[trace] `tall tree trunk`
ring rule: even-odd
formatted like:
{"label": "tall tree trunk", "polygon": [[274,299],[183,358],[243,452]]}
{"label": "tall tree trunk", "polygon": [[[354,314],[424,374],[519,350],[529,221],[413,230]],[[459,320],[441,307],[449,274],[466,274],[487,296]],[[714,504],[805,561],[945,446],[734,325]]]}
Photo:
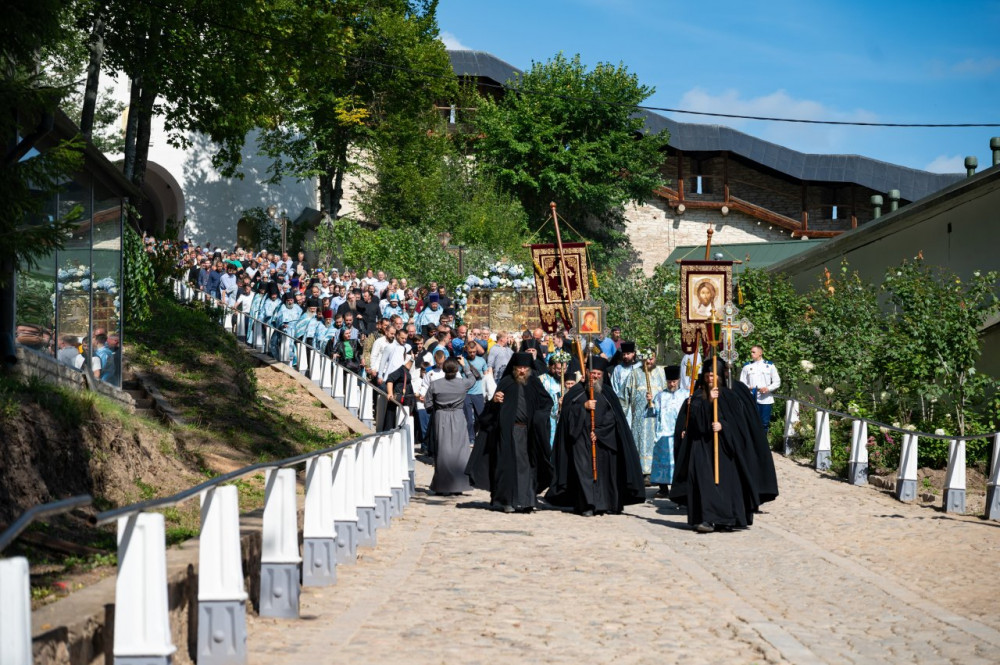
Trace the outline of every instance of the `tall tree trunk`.
{"label": "tall tree trunk", "polygon": [[125,177],[131,181],[134,171],[135,163],[136,137],[138,129],[139,111],[141,96],[141,76],[137,76],[131,79],[130,90],[130,98],[127,110],[127,118],[123,152],[124,156],[123,171]]}
{"label": "tall tree trunk", "polygon": [[331,216],[336,217],[335,213],[331,210],[332,200],[332,190],[333,176],[329,173],[324,173],[319,176],[319,190],[320,208],[330,212]]}
{"label": "tall tree trunk", "polygon": [[335,158],[335,170],[332,189],[330,196],[330,206],[328,209],[332,217],[336,219],[340,217],[341,202],[343,198],[343,182],[345,173],[348,165],[347,160],[347,152],[348,142],[345,140],[339,144]]}
{"label": "tall tree trunk", "polygon": [[137,110],[138,120],[136,139],[134,168],[131,179],[132,183],[138,188],[142,187],[146,172],[153,114],[153,109],[156,93],[152,86],[144,86],[140,98],[140,104]]}
{"label": "tall tree trunk", "polygon": [[98,94],[101,63],[105,52],[104,39],[105,22],[99,13],[95,19],[89,46],[89,59],[87,71],[87,79],[80,121],[81,134],[87,139],[91,138]]}

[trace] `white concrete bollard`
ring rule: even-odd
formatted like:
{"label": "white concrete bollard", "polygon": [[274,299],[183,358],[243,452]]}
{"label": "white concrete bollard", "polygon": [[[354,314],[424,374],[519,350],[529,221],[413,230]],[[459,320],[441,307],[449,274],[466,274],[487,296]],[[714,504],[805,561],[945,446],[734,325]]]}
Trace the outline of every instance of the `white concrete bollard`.
{"label": "white concrete bollard", "polygon": [[241,312],[237,312],[236,334],[241,340],[246,338],[246,322],[247,321],[245,313]]}
{"label": "white concrete bollard", "polygon": [[817,409],[816,413],[815,438],[815,468],[818,470],[826,470],[830,469],[831,463],[831,443],[829,425],[829,412]]}
{"label": "white concrete bollard", "polygon": [[356,497],[358,534],[357,543],[359,547],[375,547],[377,542],[377,533],[375,516],[376,504],[375,500],[374,469],[374,438],[367,438],[354,446],[356,453]]}
{"label": "white concrete bollard", "polygon": [[298,541],[295,469],[269,469],[266,478],[265,504],[263,522],[259,616],[294,618],[299,617],[300,575],[301,559],[299,555]]}
{"label": "white concrete bollard", "polygon": [[134,665],[169,664],[176,648],[171,641],[167,593],[164,516],[157,513],[137,513],[118,519],[118,569],[116,583],[113,654],[115,665]]}
{"label": "white concrete bollard", "polygon": [[290,336],[282,334],[281,337],[279,347],[279,356],[278,360],[284,363],[291,364],[294,352],[294,342]]}
{"label": "white concrete bollard", "polygon": [[416,432],[414,420],[408,408],[406,409],[405,424],[407,435],[407,445],[406,458],[407,462],[406,466],[408,478],[408,483],[407,492],[411,498],[415,493],[415,466]]}
{"label": "white concrete bollard", "polygon": [[201,527],[199,541],[198,606],[198,636],[197,665],[234,665],[247,663],[246,593],[244,587],[239,520],[238,491],[235,486],[221,486],[201,492]]}
{"label": "white concrete bollard", "polygon": [[332,458],[328,455],[322,455],[308,460],[306,474],[306,490],[303,535],[303,586],[326,586],[336,583],[336,549],[333,507],[333,473]]}
{"label": "white concrete bollard", "polygon": [[[328,356],[322,356],[322,367],[320,385],[321,389],[323,390],[332,397],[334,392],[333,386],[334,362]],[[341,404],[343,404],[343,400],[339,400]]]}
{"label": "white concrete bollard", "polygon": [[794,433],[794,426],[798,419],[798,404],[795,400],[789,399],[786,403],[783,448],[783,453],[786,457],[791,454],[791,443]]}
{"label": "white concrete bollard", "polygon": [[255,322],[253,345],[258,352],[263,352],[267,349],[268,335],[269,327],[264,325],[261,321]]}
{"label": "white concrete bollard", "polygon": [[345,370],[341,364],[334,362],[332,365],[332,376],[331,380],[332,386],[332,396],[342,405],[348,406],[346,402],[345,377]]}
{"label": "white concrete bollard", "polygon": [[373,429],[375,425],[374,416],[375,401],[372,388],[368,380],[360,380],[360,398],[359,411],[357,417],[363,421],[365,425]]}
{"label": "white concrete bollard", "polygon": [[357,540],[358,523],[356,479],[356,452],[354,446],[334,451],[332,474],[334,527],[336,535],[337,555],[337,563],[354,565],[357,557]]}
{"label": "white concrete bollard", "polygon": [[917,492],[917,468],[918,436],[911,434],[905,434],[902,441],[900,466],[897,476],[895,496],[898,500],[907,502],[915,500]]}
{"label": "white concrete bollard", "polygon": [[389,435],[389,447],[387,453],[389,460],[388,464],[389,472],[390,500],[391,516],[396,519],[402,515],[405,504],[403,478],[403,465],[402,454],[404,433],[397,429],[393,429]]}
{"label": "white concrete bollard", "polygon": [[361,382],[351,373],[344,371],[345,389],[345,405],[354,417],[360,417],[361,395]]}
{"label": "white concrete bollard", "polygon": [[868,471],[867,422],[863,420],[853,420],[852,425],[851,452],[848,467],[848,481],[854,485],[866,485],[868,481]]}
{"label": "white concrete bollard", "polygon": [[31,630],[31,607],[29,565],[25,557],[15,557],[0,560],[0,636],[0,665],[31,665],[33,658]]}
{"label": "white concrete bollard", "polygon": [[966,444],[964,440],[951,440],[949,444],[949,463],[947,471],[943,503],[944,512],[965,513],[966,503]]}
{"label": "white concrete bollard", "polygon": [[390,435],[381,435],[374,438],[373,458],[374,462],[374,470],[373,474],[375,501],[375,522],[376,528],[388,528],[391,523],[391,492],[389,474],[389,458],[388,454]]}
{"label": "white concrete bollard", "polygon": [[325,366],[329,362],[327,357],[314,350],[309,349],[310,359],[310,366],[309,377],[316,385],[321,387]]}
{"label": "white concrete bollard", "polygon": [[987,491],[985,513],[986,519],[996,520],[1000,520],[1000,432],[994,436],[993,450],[989,478],[987,486]]}
{"label": "white concrete bollard", "polygon": [[309,365],[307,352],[305,343],[300,340],[296,342],[297,354],[296,353],[297,369],[301,374],[305,375],[308,370]]}
{"label": "white concrete bollard", "polygon": [[382,393],[371,389],[375,403],[375,409],[374,428],[378,431],[384,431],[393,428],[385,423],[385,416],[388,405],[387,397]]}

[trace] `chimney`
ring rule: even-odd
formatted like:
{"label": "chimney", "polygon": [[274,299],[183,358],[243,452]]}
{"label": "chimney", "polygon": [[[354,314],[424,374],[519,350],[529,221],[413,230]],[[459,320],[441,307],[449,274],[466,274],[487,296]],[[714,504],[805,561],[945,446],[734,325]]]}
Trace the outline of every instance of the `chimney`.
{"label": "chimney", "polygon": [[990,147],[992,151],[993,161],[993,166],[1000,165],[1000,137],[992,137],[990,140]]}
{"label": "chimney", "polygon": [[871,196],[871,203],[874,209],[873,219],[878,219],[881,215],[881,207],[883,203],[883,196],[876,194]]}
{"label": "chimney", "polygon": [[975,175],[976,168],[978,167],[978,159],[974,156],[967,156],[964,161],[964,164],[967,171],[967,177],[971,177]]}
{"label": "chimney", "polygon": [[893,189],[888,192],[888,197],[890,201],[890,212],[897,211],[899,206],[900,192],[898,189]]}

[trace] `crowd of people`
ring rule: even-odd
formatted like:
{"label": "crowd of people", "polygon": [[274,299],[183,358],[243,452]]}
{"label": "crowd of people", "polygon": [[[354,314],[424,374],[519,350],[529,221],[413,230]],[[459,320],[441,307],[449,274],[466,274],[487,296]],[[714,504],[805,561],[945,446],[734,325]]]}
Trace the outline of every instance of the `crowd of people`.
{"label": "crowd of people", "polygon": [[[436,466],[430,490],[441,495],[459,495],[475,487],[490,491],[492,508],[505,512],[532,512],[543,494],[546,502],[587,516],[619,513],[627,505],[645,501],[647,486],[657,486],[656,495],[687,506],[691,526],[702,532],[747,527],[762,503],[778,495],[766,434],[773,391],[781,384],[776,371],[755,348],[754,361],[742,373],[743,382],[726,388],[724,367],[688,353],[679,365],[659,367],[655,351],[637,349],[617,327],[589,342],[566,333],[546,334],[543,330],[499,331],[458,321],[446,288],[435,282],[417,286],[380,272],[313,268],[303,256],[182,246],[179,262],[185,280],[194,288],[317,349],[347,369],[368,379],[388,394],[372,416],[381,430],[395,425],[397,401],[413,415],[419,446]],[[273,335],[269,351],[277,357],[280,335]],[[247,342],[254,343],[252,325],[247,331]]]}

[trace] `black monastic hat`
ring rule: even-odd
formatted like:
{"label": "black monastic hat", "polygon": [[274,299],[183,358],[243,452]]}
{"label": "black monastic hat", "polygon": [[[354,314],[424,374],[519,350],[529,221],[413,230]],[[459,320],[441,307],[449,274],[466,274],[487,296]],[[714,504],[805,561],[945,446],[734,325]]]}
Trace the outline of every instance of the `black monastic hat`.
{"label": "black monastic hat", "polygon": [[670,365],[665,368],[665,377],[667,381],[675,380],[679,380],[681,376],[681,367],[678,365]]}
{"label": "black monastic hat", "polygon": [[533,367],[533,362],[532,358],[529,353],[521,352],[514,353],[509,363],[515,367]]}
{"label": "black monastic hat", "polygon": [[636,351],[636,345],[634,341],[622,341],[620,347],[621,353],[631,353]]}

